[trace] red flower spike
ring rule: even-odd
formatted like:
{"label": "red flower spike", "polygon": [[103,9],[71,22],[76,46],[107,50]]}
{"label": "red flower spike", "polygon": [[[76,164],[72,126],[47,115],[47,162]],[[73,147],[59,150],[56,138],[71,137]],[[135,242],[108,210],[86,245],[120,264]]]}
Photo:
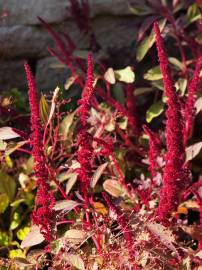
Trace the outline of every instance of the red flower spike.
{"label": "red flower spike", "polygon": [[167,152],[165,158],[166,163],[164,168],[163,183],[162,189],[160,193],[160,200],[159,205],[157,211],[157,215],[160,220],[165,220],[177,206],[179,202],[181,192],[185,190],[189,183],[189,174],[188,169],[185,169],[184,164],[184,160],[185,152],[183,140],[183,120],[181,112],[181,107],[178,95],[177,95],[173,80],[170,72],[169,65],[163,42],[158,25],[157,23],[154,23],[154,30],[156,38],[156,42],[157,48],[161,71],[163,76],[163,81],[164,85],[165,93],[168,99],[167,102],[168,107],[166,113],[167,120],[166,121],[166,138]]}
{"label": "red flower spike", "polygon": [[127,87],[127,91],[126,106],[128,110],[128,120],[129,124],[132,129],[134,133],[138,135],[140,131],[138,124],[137,115],[136,105],[135,100],[134,93],[133,95],[134,88],[132,84],[128,84]]}
{"label": "red flower spike", "polygon": [[54,214],[53,208],[55,201],[52,193],[51,193],[49,184],[47,182],[48,176],[48,172],[46,167],[44,154],[42,142],[42,137],[40,120],[39,113],[39,108],[38,104],[36,86],[35,81],[29,65],[26,63],[24,64],[25,70],[28,83],[29,93],[29,101],[31,113],[31,127],[32,133],[31,137],[32,153],[34,160],[35,164],[34,169],[37,180],[37,184],[38,188],[36,197],[35,202],[35,208],[32,217],[34,223],[40,226],[41,233],[43,234],[46,240],[50,242],[52,239],[53,213]]}
{"label": "red flower spike", "polygon": [[158,136],[153,132],[145,125],[144,124],[143,128],[145,132],[149,137],[149,152],[148,154],[150,166],[149,169],[153,178],[154,177],[156,176],[156,173],[159,168],[159,166],[157,162],[157,158],[160,154],[161,152],[162,144]]}
{"label": "red flower spike", "polygon": [[87,191],[89,186],[91,174],[92,174],[92,164],[93,154],[92,141],[92,137],[88,132],[88,125],[87,121],[91,104],[91,102],[93,95],[93,68],[92,57],[89,53],[88,58],[87,78],[86,82],[81,98],[78,102],[79,106],[80,105],[77,111],[77,115],[79,116],[81,122],[81,126],[78,132],[78,139],[77,143],[79,147],[77,157],[79,164],[80,162],[80,167],[78,170],[79,177],[84,195],[87,199]]}
{"label": "red flower spike", "polygon": [[196,65],[195,72],[194,70],[193,78],[190,83],[188,87],[188,95],[185,106],[185,113],[184,113],[186,124],[185,124],[184,143],[186,146],[187,140],[189,137],[193,127],[193,123],[195,115],[195,109],[194,104],[195,106],[197,88],[199,81],[200,77],[199,79],[200,70],[202,62],[202,57],[200,57],[197,62]]}

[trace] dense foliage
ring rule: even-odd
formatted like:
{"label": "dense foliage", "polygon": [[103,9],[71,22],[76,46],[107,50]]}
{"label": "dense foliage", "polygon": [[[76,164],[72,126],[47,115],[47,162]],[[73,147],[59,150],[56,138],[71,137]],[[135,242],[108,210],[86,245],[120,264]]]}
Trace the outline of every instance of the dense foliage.
{"label": "dense foliage", "polygon": [[201,92],[202,36],[201,1],[163,1],[156,0],[132,1],[129,7],[134,14],[143,18],[133,45],[136,53],[123,60],[124,66],[112,68],[113,62],[110,53],[103,50],[97,39],[90,22],[88,0],[72,1],[70,11],[78,27],[89,40],[89,51],[78,51],[75,43],[67,33],[56,33],[52,27],[40,17],[39,20],[55,40],[55,48],[49,48],[50,53],[59,59],[62,68],[67,68],[71,73],[64,86],[58,87],[52,93],[42,94],[38,92],[31,67],[25,62],[25,72],[28,84],[28,96],[30,115],[27,110],[26,100],[17,89],[2,94],[0,108],[1,119],[0,138],[1,163],[0,174],[0,269],[88,269],[92,270],[135,269],[178,269],[182,270],[201,269],[202,259],[202,208],[201,125],[202,96]]}

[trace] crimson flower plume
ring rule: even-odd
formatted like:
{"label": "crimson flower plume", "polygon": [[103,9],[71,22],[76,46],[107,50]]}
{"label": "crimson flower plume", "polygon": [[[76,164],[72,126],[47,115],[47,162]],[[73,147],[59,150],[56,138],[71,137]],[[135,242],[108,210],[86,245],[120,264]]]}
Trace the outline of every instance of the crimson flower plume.
{"label": "crimson flower plume", "polygon": [[35,201],[35,208],[32,217],[34,223],[40,226],[41,232],[44,236],[46,240],[50,242],[52,239],[53,213],[54,215],[53,207],[55,201],[49,185],[47,181],[48,179],[48,171],[46,166],[44,153],[43,148],[41,127],[39,113],[39,108],[35,81],[29,65],[26,63],[24,64],[25,70],[28,83],[29,93],[29,101],[31,113],[31,127],[32,135],[31,133],[30,143],[32,147],[32,155],[34,159],[35,166],[34,167],[35,174],[37,181],[37,187],[38,185],[37,193]]}
{"label": "crimson flower plume", "polygon": [[79,179],[81,183],[82,190],[86,198],[87,196],[88,188],[90,183],[90,179],[92,172],[93,147],[92,146],[92,137],[90,133],[88,131],[88,124],[87,120],[89,116],[89,112],[93,95],[93,66],[92,57],[90,53],[88,56],[88,61],[87,76],[86,83],[83,90],[81,98],[78,102],[79,106],[78,111],[77,109],[77,114],[80,119],[80,127],[78,133],[78,138],[77,142],[79,147],[77,154],[77,159],[80,164],[80,168],[78,169]]}
{"label": "crimson flower plume", "polygon": [[167,152],[165,158],[165,165],[163,173],[163,184],[160,195],[160,200],[159,205],[157,211],[157,215],[161,221],[166,219],[177,206],[179,202],[181,192],[186,188],[189,182],[189,175],[187,170],[184,165],[184,160],[185,152],[183,138],[183,120],[181,112],[181,107],[178,95],[174,86],[174,82],[172,78],[167,56],[165,50],[162,37],[161,36],[158,24],[155,21],[154,26],[154,30],[156,38],[156,43],[160,65],[160,67],[163,77],[164,88],[165,94],[168,98],[167,103],[166,118],[166,140]]}

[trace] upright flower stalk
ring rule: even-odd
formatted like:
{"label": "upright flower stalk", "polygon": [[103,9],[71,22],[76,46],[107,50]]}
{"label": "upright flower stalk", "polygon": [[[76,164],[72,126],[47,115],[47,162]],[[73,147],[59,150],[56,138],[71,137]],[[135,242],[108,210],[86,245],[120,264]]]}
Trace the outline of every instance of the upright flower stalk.
{"label": "upright flower stalk", "polygon": [[156,38],[156,42],[161,71],[163,76],[164,89],[166,97],[168,98],[167,103],[168,107],[166,113],[166,140],[167,152],[165,158],[165,165],[163,173],[163,185],[160,194],[160,200],[159,205],[157,211],[157,215],[160,220],[165,220],[178,205],[181,192],[186,188],[189,182],[189,175],[184,165],[184,160],[185,152],[183,138],[183,120],[181,112],[181,107],[178,95],[177,95],[173,80],[170,72],[169,65],[162,38],[160,32],[158,24],[154,22],[154,30]]}
{"label": "upright flower stalk", "polygon": [[90,182],[90,179],[92,175],[92,162],[93,156],[92,137],[90,133],[89,135],[88,128],[89,126],[87,120],[88,120],[90,107],[93,94],[93,68],[92,57],[90,53],[88,56],[88,61],[87,76],[86,83],[83,90],[81,98],[78,102],[79,106],[78,111],[77,109],[77,114],[80,119],[80,127],[78,133],[78,140],[77,140],[79,148],[77,154],[77,159],[80,165],[80,167],[78,170],[79,178],[81,185],[82,191],[87,199],[87,195]]}
{"label": "upright flower stalk", "polygon": [[37,181],[37,187],[38,185],[37,193],[35,201],[35,208],[33,212],[32,218],[34,223],[40,226],[41,232],[44,236],[46,240],[50,242],[52,238],[52,229],[54,213],[53,208],[55,201],[49,185],[47,181],[48,181],[48,172],[45,161],[44,150],[43,152],[42,136],[40,120],[39,111],[39,107],[37,98],[37,94],[35,81],[29,65],[26,63],[24,64],[25,70],[28,83],[29,93],[29,101],[31,113],[31,127],[32,135],[31,133],[30,143],[32,147],[32,155],[34,159],[35,166],[34,167],[35,174]]}
{"label": "upright flower stalk", "polygon": [[149,137],[149,150],[148,154],[149,162],[150,164],[149,169],[151,173],[152,177],[155,177],[159,168],[159,166],[157,162],[157,157],[160,155],[162,146],[161,142],[158,136],[153,132],[145,125],[144,124],[143,128],[145,132]]}
{"label": "upright flower stalk", "polygon": [[193,128],[193,123],[195,115],[195,107],[194,107],[196,99],[197,88],[199,81],[200,77],[199,79],[200,70],[202,62],[202,57],[200,57],[196,63],[196,66],[194,71],[193,78],[190,83],[188,89],[188,96],[185,105],[185,110],[184,114],[185,120],[185,124],[184,141],[185,146]]}

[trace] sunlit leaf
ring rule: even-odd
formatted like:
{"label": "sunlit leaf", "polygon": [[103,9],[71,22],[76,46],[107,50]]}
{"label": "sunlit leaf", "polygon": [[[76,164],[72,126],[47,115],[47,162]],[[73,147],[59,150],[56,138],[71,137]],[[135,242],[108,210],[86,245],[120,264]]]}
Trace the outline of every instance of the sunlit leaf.
{"label": "sunlit leaf", "polygon": [[14,250],[10,250],[9,253],[9,258],[12,259],[16,257],[25,258],[26,257],[23,251],[24,250],[18,249],[12,249]]}
{"label": "sunlit leaf", "polygon": [[71,230],[66,231],[64,235],[65,238],[70,241],[75,243],[75,242],[79,243],[77,242],[82,242],[86,237],[86,232],[82,230],[73,229],[69,229]]}
{"label": "sunlit leaf", "polygon": [[[145,56],[149,50],[153,45],[155,41],[155,36],[153,30],[152,30],[149,36],[147,36],[142,40],[137,49],[136,58],[139,63]],[[159,25],[160,33],[164,28],[166,23],[166,19],[161,19],[163,20],[159,21]]]}
{"label": "sunlit leaf", "polygon": [[27,235],[30,231],[30,227],[26,226],[22,228],[17,231],[17,235],[18,239],[22,241],[23,240],[24,240]]}
{"label": "sunlit leaf", "polygon": [[50,112],[48,118],[47,125],[49,124],[52,118],[55,111],[57,96],[58,98],[59,89],[60,91],[59,87],[56,87],[56,89],[54,91],[52,98]]}
{"label": "sunlit leaf", "polygon": [[54,207],[54,209],[55,211],[64,210],[70,211],[76,207],[80,205],[81,204],[77,202],[72,200],[60,200],[62,201],[57,201]]}
{"label": "sunlit leaf", "polygon": [[5,155],[9,155],[14,152],[18,149],[21,148],[25,143],[26,145],[26,141],[21,141],[19,142],[11,142],[7,144],[7,146],[6,150]]}
{"label": "sunlit leaf", "polygon": [[21,221],[21,214],[16,210],[13,215],[12,222],[11,220],[10,226],[10,230],[12,230],[16,229],[19,225]]}
{"label": "sunlit leaf", "polygon": [[0,214],[3,213],[4,213],[4,212],[8,206],[9,204],[9,198],[7,194],[3,193],[4,194],[0,194]]}
{"label": "sunlit leaf", "polygon": [[16,189],[16,183],[14,179],[10,176],[1,170],[0,171],[0,193],[4,193],[8,196],[10,201],[12,201],[14,197]]}
{"label": "sunlit leaf", "polygon": [[44,124],[45,122],[46,124],[48,117],[50,108],[49,110],[49,106],[44,95],[42,95],[40,101],[39,105],[40,117]]}
{"label": "sunlit leaf", "polygon": [[73,112],[68,114],[62,121],[60,127],[60,132],[64,140],[65,139],[66,139],[70,130],[70,128],[73,122],[76,111]]}
{"label": "sunlit leaf", "polygon": [[96,211],[97,212],[103,215],[107,215],[108,214],[108,210],[103,203],[99,202],[93,202],[93,206]]}
{"label": "sunlit leaf", "polygon": [[8,246],[9,242],[9,237],[7,233],[8,232],[2,231],[0,228],[0,246]]}
{"label": "sunlit leaf", "polygon": [[160,65],[156,66],[148,70],[144,75],[144,79],[152,81],[159,80],[163,78],[163,77],[161,73],[160,66],[158,66]]}
{"label": "sunlit leaf", "polygon": [[15,132],[13,128],[9,127],[4,127],[0,128],[0,139],[3,140],[7,140],[19,137],[21,136],[16,132]]}
{"label": "sunlit leaf", "polygon": [[117,70],[114,71],[115,77],[118,80],[122,82],[129,83],[133,83],[135,80],[135,74],[132,68],[132,67],[129,66],[123,69]]}
{"label": "sunlit leaf", "polygon": [[169,57],[168,59],[171,64],[175,66],[177,70],[183,70],[183,65],[178,59],[173,57]]}
{"label": "sunlit leaf", "polygon": [[108,68],[104,75],[104,79],[111,84],[115,84],[116,80],[115,75],[113,68]]}
{"label": "sunlit leaf", "polygon": [[202,97],[199,97],[196,101],[195,106],[196,110],[196,114],[198,114],[202,109]]}
{"label": "sunlit leaf", "polygon": [[182,96],[184,96],[187,86],[187,79],[179,78],[177,82],[176,81],[175,85],[177,92],[179,90],[180,91]]}
{"label": "sunlit leaf", "polygon": [[201,16],[200,11],[198,8],[197,4],[193,3],[195,4],[193,4],[190,6],[189,7],[187,11],[187,18],[190,24],[191,23],[197,21],[199,19],[200,19]]}
{"label": "sunlit leaf", "polygon": [[118,181],[117,180],[113,180],[109,179],[107,180],[103,183],[103,187],[105,191],[109,193],[111,195],[115,197],[119,197],[121,195],[122,191],[122,189]]}
{"label": "sunlit leaf", "polygon": [[202,148],[202,142],[197,142],[199,143],[196,143],[186,148],[186,162],[191,160],[195,158],[200,152]]}
{"label": "sunlit leaf", "polygon": [[72,85],[73,85],[77,78],[76,76],[72,76],[70,77],[69,77],[65,83],[64,88],[66,89],[64,90],[69,90]]}
{"label": "sunlit leaf", "polygon": [[164,103],[162,101],[158,101],[160,102],[157,102],[151,105],[151,107],[147,110],[146,115],[146,121],[149,123],[156,117],[160,115],[164,110]]}
{"label": "sunlit leaf", "polygon": [[40,228],[36,225],[33,225],[30,229],[30,231],[26,236],[22,242],[21,244],[21,248],[31,247],[32,246],[37,245],[41,243],[45,240],[43,236],[40,232]]}
{"label": "sunlit leaf", "polygon": [[7,144],[7,143],[0,139],[0,151],[5,151]]}
{"label": "sunlit leaf", "polygon": [[66,184],[66,194],[70,194],[69,193],[76,182],[77,180],[78,174],[76,173],[72,173],[72,174],[69,178]]}
{"label": "sunlit leaf", "polygon": [[106,168],[108,164],[108,162],[107,162],[103,164],[98,167],[94,173],[90,184],[91,188],[94,188],[101,176]]}

